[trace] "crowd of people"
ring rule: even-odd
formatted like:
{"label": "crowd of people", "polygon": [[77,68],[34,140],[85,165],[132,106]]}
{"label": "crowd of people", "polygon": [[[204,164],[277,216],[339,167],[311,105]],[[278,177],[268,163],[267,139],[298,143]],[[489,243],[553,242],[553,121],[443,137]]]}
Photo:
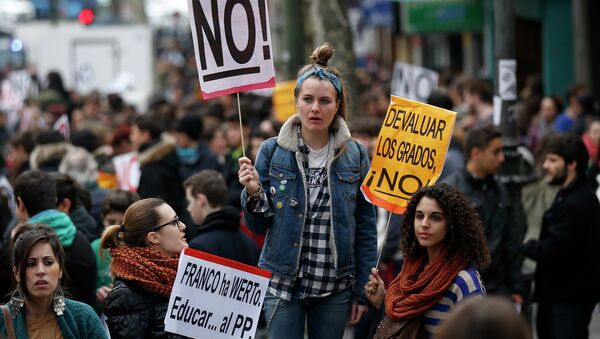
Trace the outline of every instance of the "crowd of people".
{"label": "crowd of people", "polygon": [[[600,168],[600,113],[584,85],[570,87],[565,106],[558,95],[545,96],[539,78],[529,77],[515,108],[519,141],[520,185],[500,180],[504,156],[502,135],[492,123],[492,86],[483,80],[445,72],[429,103],[458,112],[457,121],[439,184],[419,190],[411,199],[405,214],[390,217],[388,235],[383,235],[389,213],[366,202],[359,188],[369,169],[381,124],[389,103],[389,72],[356,71],[359,98],[348,98],[343,72],[332,66],[333,46],[319,45],[299,71],[294,92],[296,113],[285,121],[276,120],[270,97],[261,94],[241,93],[241,119],[232,95],[204,102],[200,97],[194,55],[187,38],[159,34],[156,69],[159,93],[142,112],[118,95],[94,93],[83,96],[64,87],[59,73],[49,73],[46,81],[2,127],[3,171],[0,180],[0,217],[2,236],[0,251],[0,296],[4,305],[0,333],[33,338],[153,338],[178,337],[165,331],[163,322],[181,251],[189,247],[262,268],[272,273],[260,323],[270,338],[341,338],[350,324],[356,338],[481,338],[531,338],[535,326],[538,338],[587,338],[591,315],[600,297],[600,206],[596,193]],[[68,129],[55,122],[64,116],[69,118]],[[356,113],[349,110],[348,99],[357,102]],[[383,259],[375,268],[378,251]]]}

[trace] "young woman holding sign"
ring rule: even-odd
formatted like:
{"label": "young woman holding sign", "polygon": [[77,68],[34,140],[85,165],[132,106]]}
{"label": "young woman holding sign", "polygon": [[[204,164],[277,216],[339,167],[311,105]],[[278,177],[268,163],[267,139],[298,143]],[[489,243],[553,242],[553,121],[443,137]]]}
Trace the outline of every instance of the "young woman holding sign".
{"label": "young woman holding sign", "polygon": [[485,290],[476,269],[488,266],[490,259],[481,223],[471,204],[459,191],[445,184],[423,187],[409,201],[402,226],[401,241],[404,257],[403,267],[400,273],[388,287],[387,294],[383,282],[374,267],[368,283],[364,287],[367,297],[377,309],[384,307],[385,317],[378,326],[376,338],[421,338],[430,337],[437,332],[438,326],[446,317],[448,312],[460,301],[470,296],[484,294]]}
{"label": "young woman holding sign", "polygon": [[164,332],[164,320],[170,295],[177,272],[179,254],[187,245],[184,232],[187,225],[180,221],[174,210],[161,199],[149,198],[134,202],[125,212],[122,224],[110,226],[104,231],[100,244],[100,248],[109,248],[112,259],[111,270],[115,280],[113,288],[106,297],[105,313],[111,338],[179,338],[175,335]]}
{"label": "young woman holding sign", "polygon": [[346,122],[346,93],[338,70],[327,65],[334,49],[328,44],[324,44],[311,53],[311,62],[299,71],[294,93],[297,113],[284,124],[278,136],[265,141],[259,150],[255,168],[248,158],[240,158],[239,181],[244,187],[241,198],[247,225],[256,232],[268,232],[258,266],[274,273],[264,303],[265,313],[271,338],[304,338],[305,320],[309,338],[342,338],[347,319],[352,324],[357,323],[367,309],[363,286],[376,259],[375,208],[365,200],[360,191],[360,185],[369,171],[369,158],[363,146],[351,138]]}

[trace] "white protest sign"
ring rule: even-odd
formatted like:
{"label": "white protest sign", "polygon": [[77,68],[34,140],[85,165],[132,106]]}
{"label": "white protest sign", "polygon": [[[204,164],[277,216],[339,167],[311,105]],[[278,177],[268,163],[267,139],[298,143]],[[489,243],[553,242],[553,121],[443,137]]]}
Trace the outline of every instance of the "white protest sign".
{"label": "white protest sign", "polygon": [[[1,91],[0,100],[0,108],[6,110],[21,109],[23,102],[29,94],[30,88],[32,84],[31,75],[25,70],[17,70],[9,73],[6,79],[2,83],[0,91]],[[37,93],[32,93],[33,95],[37,95]]]}
{"label": "white protest sign", "polygon": [[164,322],[166,331],[175,333],[195,338],[237,338],[252,339],[255,335],[263,302],[269,283],[271,273],[258,268],[192,249],[186,247],[180,257],[177,274],[169,302]]}
{"label": "white protest sign", "polygon": [[401,62],[395,62],[391,87],[391,94],[395,96],[426,103],[433,90],[437,87],[439,74],[432,70],[415,65],[408,64]]}
{"label": "white protest sign", "polygon": [[202,97],[206,99],[228,94],[271,87],[275,87],[275,75],[274,71],[268,13],[266,0],[188,0],[191,27]]}
{"label": "white protest sign", "polygon": [[119,188],[124,190],[133,191],[137,191],[141,174],[140,167],[136,152],[131,152],[116,156],[112,160],[114,166],[117,178]]}
{"label": "white protest sign", "polygon": [[498,75],[499,95],[502,100],[517,100],[517,93],[516,64],[516,59],[503,59],[499,60]]}

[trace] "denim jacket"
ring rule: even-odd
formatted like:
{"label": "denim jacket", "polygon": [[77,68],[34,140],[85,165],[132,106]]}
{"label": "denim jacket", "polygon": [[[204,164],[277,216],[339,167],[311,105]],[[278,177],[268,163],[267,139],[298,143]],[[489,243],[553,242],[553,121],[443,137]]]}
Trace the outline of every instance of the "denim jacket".
{"label": "denim jacket", "polygon": [[[266,140],[259,150],[255,166],[259,174],[261,184],[269,202],[266,211],[261,213],[253,213],[247,206],[247,190],[242,191],[241,200],[246,222],[249,228],[258,233],[267,233],[258,266],[284,278],[295,279],[298,272],[300,255],[302,244],[302,233],[308,205],[306,194],[307,188],[303,165],[303,156],[298,147],[297,126],[301,123],[298,115],[292,117],[284,124],[278,137]],[[357,301],[366,302],[363,289],[370,273],[370,268],[375,265],[377,248],[376,237],[376,214],[374,206],[367,202],[360,191],[360,186],[369,169],[369,158],[364,147],[351,138],[347,125],[341,117],[336,116],[331,128],[334,134],[334,151],[327,163],[327,169],[331,195],[333,232],[332,237],[335,244],[333,251],[336,270],[338,278],[352,275],[355,279],[353,295]]]}

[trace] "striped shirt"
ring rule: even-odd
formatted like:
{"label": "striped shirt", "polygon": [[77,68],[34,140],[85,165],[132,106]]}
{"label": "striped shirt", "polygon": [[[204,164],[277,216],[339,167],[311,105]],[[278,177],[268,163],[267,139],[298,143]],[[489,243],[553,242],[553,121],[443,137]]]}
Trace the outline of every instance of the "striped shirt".
{"label": "striped shirt", "polygon": [[469,268],[460,271],[447,290],[442,298],[425,313],[423,317],[423,323],[427,333],[430,338],[438,332],[439,326],[448,315],[451,310],[461,301],[471,296],[484,295],[486,292],[478,272],[473,268]]}

